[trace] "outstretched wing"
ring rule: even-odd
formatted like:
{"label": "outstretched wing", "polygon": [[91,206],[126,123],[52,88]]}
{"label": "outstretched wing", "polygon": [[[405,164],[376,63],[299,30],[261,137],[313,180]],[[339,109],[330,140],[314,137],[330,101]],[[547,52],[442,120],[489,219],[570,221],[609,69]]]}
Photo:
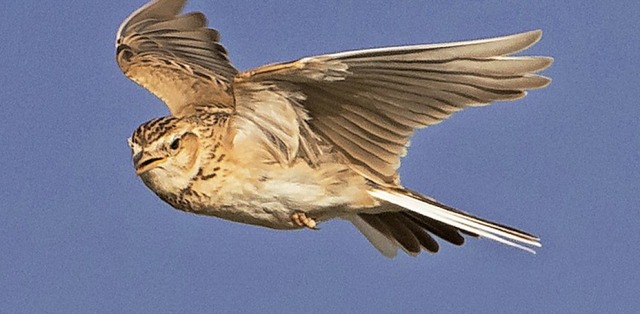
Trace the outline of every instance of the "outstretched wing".
{"label": "outstretched wing", "polygon": [[[354,51],[304,58],[293,62],[269,65],[239,74],[233,82],[237,112],[260,125],[274,144],[274,151],[286,151],[279,159],[286,159],[296,152],[291,149],[305,149],[306,156],[318,151],[313,147],[315,134],[349,160],[355,170],[376,183],[394,185],[398,183],[397,169],[410,137],[416,129],[438,123],[455,112],[470,106],[482,106],[495,101],[514,100],[525,96],[527,90],[544,87],[550,82],[548,78],[534,74],[552,64],[552,58],[544,57],[510,56],[531,46],[541,38],[541,31],[532,31],[504,37],[453,43],[396,47]],[[277,123],[266,121],[264,107],[283,108],[289,106],[288,115],[298,112],[298,121],[279,117]],[[300,122],[300,116],[303,120],[298,131],[293,125]]]}
{"label": "outstretched wing", "polygon": [[182,116],[193,113],[193,105],[206,105],[224,107],[234,106],[230,90],[230,82],[237,72],[228,59],[226,51],[219,43],[219,33],[215,30],[207,28],[206,16],[199,12],[179,15],[187,0],[155,0],[138,9],[123,22],[118,31],[116,38],[116,60],[125,75],[148,90],[166,103],[173,115]]}

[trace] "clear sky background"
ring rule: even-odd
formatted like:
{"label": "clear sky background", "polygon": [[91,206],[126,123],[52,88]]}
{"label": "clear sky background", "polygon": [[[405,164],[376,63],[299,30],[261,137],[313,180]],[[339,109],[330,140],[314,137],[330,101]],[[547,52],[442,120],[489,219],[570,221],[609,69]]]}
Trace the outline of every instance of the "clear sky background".
{"label": "clear sky background", "polygon": [[0,6],[0,261],[0,313],[52,313],[315,312],[589,313],[640,312],[640,231],[640,106],[638,102],[640,55],[638,14],[640,6],[637,1],[361,1],[191,1],[186,9],[206,12],[211,26],[218,29],[235,65],[241,69],[317,54],[370,47],[477,39],[542,28],[545,36],[527,53],[554,56],[555,64],[543,73],[554,79],[548,88],[532,92],[524,100],[464,111],[441,124],[418,132],[401,169],[404,184],[460,209],[541,235],[544,244],[536,256],[483,239],[469,239],[462,248],[443,244],[440,253],[384,259],[349,223],[338,221],[323,224],[321,231],[275,231],[187,214],[171,208],[150,192],[134,174],[126,139],[140,123],[168,112],[161,102],[122,75],[114,60],[114,39],[118,24],[144,1],[4,1]]}

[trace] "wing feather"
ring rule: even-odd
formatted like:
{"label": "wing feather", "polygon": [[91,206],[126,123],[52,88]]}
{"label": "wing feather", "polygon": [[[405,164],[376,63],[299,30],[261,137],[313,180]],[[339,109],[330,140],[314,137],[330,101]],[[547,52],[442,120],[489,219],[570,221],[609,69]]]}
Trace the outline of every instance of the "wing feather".
{"label": "wing feather", "polygon": [[[246,84],[269,84],[273,82],[286,83],[289,88],[304,95],[304,100],[297,102],[309,116],[302,122],[347,158],[354,168],[371,181],[382,184],[398,184],[397,170],[410,138],[416,129],[439,123],[455,112],[470,106],[483,106],[495,101],[505,101],[519,99],[526,95],[527,90],[545,87],[550,79],[535,74],[551,64],[553,59],[545,57],[510,56],[531,46],[541,38],[540,30],[495,38],[453,43],[371,49],[337,53],[305,58],[292,62],[268,65],[239,74],[233,81],[235,93],[242,93]],[[261,106],[260,101],[250,103],[236,100],[236,106]]]}
{"label": "wing feather", "polygon": [[238,71],[231,65],[225,49],[219,42],[220,36],[216,30],[207,28],[206,16],[198,12],[180,15],[186,0],[155,0],[135,12],[122,23],[116,38],[116,59],[124,74],[164,101],[174,116],[193,115],[195,106],[233,107],[233,100],[230,90],[230,82]]}

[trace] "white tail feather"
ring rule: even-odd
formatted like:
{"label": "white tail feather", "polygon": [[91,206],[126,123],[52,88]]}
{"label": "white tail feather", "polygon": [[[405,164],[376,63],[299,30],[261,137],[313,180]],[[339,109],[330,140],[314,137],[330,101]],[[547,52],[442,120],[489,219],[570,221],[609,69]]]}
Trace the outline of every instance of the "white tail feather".
{"label": "white tail feather", "polygon": [[452,226],[459,229],[514,247],[527,251],[531,253],[535,254],[534,250],[519,243],[540,247],[542,246],[538,238],[514,231],[498,225],[453,211],[433,205],[410,196],[396,192],[380,190],[372,190],[368,193],[376,198],[399,206],[422,215]]}
{"label": "white tail feather", "polygon": [[397,255],[398,245],[392,240],[374,228],[363,220],[358,216],[352,216],[347,218],[365,237],[376,249],[386,257],[391,258],[395,257]]}

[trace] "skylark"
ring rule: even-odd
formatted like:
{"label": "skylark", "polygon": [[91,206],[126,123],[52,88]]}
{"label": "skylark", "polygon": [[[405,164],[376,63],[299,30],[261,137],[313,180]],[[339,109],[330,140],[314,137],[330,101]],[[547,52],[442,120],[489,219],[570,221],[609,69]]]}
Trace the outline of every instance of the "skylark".
{"label": "skylark", "polygon": [[145,5],[127,18],[116,33],[116,60],[124,74],[164,101],[170,110],[171,116],[154,119],[139,126],[129,140],[136,172],[147,186],[171,206],[184,211],[277,229],[316,228],[318,223],[337,218],[350,220],[383,255],[393,257],[399,247],[412,256],[424,249],[434,253],[440,248],[433,235],[459,246],[465,241],[461,234],[484,237],[532,252],[541,245],[538,236],[476,217],[445,205],[402,186],[397,171],[409,140],[416,129],[436,124],[458,111],[470,106],[483,106],[495,101],[515,100],[525,96],[527,90],[545,87],[551,80],[535,74],[553,63],[549,57],[510,56],[538,42],[542,31],[532,31],[503,37],[454,43],[406,46],[344,52],[304,58],[292,62],[272,64],[240,73],[230,62],[216,30],[209,29],[203,13],[180,14],[187,0],[156,0]]}

